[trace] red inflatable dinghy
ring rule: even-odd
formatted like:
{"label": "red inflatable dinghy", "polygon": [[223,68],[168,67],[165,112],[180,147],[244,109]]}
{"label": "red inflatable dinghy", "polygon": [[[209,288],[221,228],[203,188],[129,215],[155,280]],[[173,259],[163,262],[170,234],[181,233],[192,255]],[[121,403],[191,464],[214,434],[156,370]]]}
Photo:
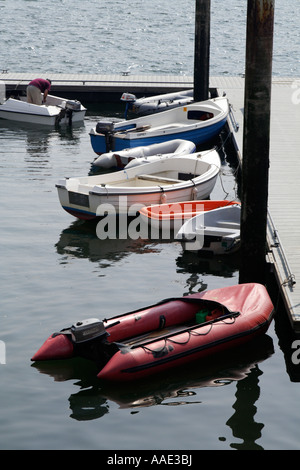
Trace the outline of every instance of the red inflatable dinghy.
{"label": "red inflatable dinghy", "polygon": [[101,321],[97,319],[89,319],[77,322],[70,327],[50,336],[32,358],[33,361],[64,359],[78,356],[94,360],[99,366],[98,378],[113,381],[134,380],[195,360],[199,360],[211,354],[220,353],[225,350],[242,344],[266,332],[272,319],[273,305],[265,287],[259,284],[247,283],[203,292],[173,299],[167,299],[149,307]]}

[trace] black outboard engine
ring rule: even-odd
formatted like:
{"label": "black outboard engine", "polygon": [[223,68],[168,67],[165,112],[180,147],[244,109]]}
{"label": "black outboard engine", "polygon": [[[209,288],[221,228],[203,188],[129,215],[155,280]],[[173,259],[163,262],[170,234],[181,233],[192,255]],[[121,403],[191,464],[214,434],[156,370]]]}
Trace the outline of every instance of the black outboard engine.
{"label": "black outboard engine", "polygon": [[62,108],[59,114],[56,118],[56,125],[58,125],[63,118],[67,117],[68,119],[68,124],[72,126],[72,122],[73,114],[81,110],[81,105],[80,101],[74,100],[68,100],[62,106]]}
{"label": "black outboard engine", "polygon": [[95,318],[90,318],[85,320],[79,321],[74,324],[68,329],[63,332],[66,334],[70,334],[74,348],[75,355],[88,359],[93,360],[96,364],[102,368],[113,355],[119,350],[115,343],[110,343],[106,340],[109,334],[104,327],[103,322]]}
{"label": "black outboard engine", "polygon": [[103,338],[108,336],[108,335],[102,321],[95,318],[89,318],[89,319],[78,321],[71,326],[70,330],[72,338],[72,341],[76,343],[80,343],[88,341],[92,339],[99,338]]}
{"label": "black outboard engine", "polygon": [[104,134],[105,135],[106,147],[106,152],[108,152],[111,150],[113,150],[112,145],[112,139],[114,131],[114,123],[110,121],[99,121],[96,126],[96,132],[100,134]]}

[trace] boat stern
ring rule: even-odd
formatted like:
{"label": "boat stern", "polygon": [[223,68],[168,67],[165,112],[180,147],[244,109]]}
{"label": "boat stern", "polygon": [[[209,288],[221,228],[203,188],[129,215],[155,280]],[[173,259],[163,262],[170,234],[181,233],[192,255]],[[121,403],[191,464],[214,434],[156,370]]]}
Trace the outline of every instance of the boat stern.
{"label": "boat stern", "polygon": [[103,153],[109,152],[111,149],[111,138],[113,134],[114,130],[114,123],[110,121],[99,121],[96,126],[96,127],[91,129],[89,133],[90,137],[91,144],[94,151],[97,155],[101,155]]}

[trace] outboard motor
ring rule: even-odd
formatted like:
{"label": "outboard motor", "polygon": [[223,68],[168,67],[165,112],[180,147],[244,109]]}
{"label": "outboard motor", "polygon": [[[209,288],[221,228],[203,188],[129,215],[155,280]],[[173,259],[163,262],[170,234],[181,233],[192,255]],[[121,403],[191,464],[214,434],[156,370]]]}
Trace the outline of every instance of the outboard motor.
{"label": "outboard motor", "polygon": [[85,320],[79,321],[72,325],[70,329],[72,340],[76,343],[80,343],[88,341],[92,339],[99,338],[107,337],[108,335],[103,324],[103,322],[95,318],[90,318]]}
{"label": "outboard motor", "polygon": [[72,125],[73,113],[81,110],[81,105],[80,101],[74,100],[70,100],[66,101],[63,101],[61,106],[60,107],[62,108],[59,114],[56,118],[56,125],[59,125],[61,120],[66,117],[67,117],[69,126],[70,125]]}
{"label": "outboard motor", "polygon": [[106,340],[109,334],[104,327],[103,322],[95,318],[90,318],[85,320],[79,321],[72,325],[67,333],[71,334],[72,341],[74,345],[74,350],[77,355],[94,361],[102,368],[107,362],[119,349],[115,343],[110,343]]}
{"label": "outboard motor", "polygon": [[96,126],[96,132],[100,134],[104,134],[105,136],[106,148],[106,152],[109,152],[112,148],[112,138],[114,131],[114,123],[110,121],[99,121]]}
{"label": "outboard motor", "polygon": [[70,125],[72,124],[73,114],[75,112],[76,112],[80,111],[81,107],[81,103],[79,101],[75,100],[67,100],[65,106],[66,114],[68,118],[69,124]]}
{"label": "outboard motor", "polygon": [[123,93],[121,97],[121,101],[125,101],[126,102],[126,106],[125,111],[124,118],[127,119],[128,110],[132,108],[133,104],[136,100],[136,96],[134,94],[128,93]]}
{"label": "outboard motor", "polygon": [[134,94],[128,93],[123,93],[121,97],[121,101],[130,102],[134,101],[136,100],[136,96]]}
{"label": "outboard motor", "polygon": [[79,101],[75,100],[68,100],[66,103],[66,109],[69,109],[73,111],[79,111],[81,108],[81,103]]}

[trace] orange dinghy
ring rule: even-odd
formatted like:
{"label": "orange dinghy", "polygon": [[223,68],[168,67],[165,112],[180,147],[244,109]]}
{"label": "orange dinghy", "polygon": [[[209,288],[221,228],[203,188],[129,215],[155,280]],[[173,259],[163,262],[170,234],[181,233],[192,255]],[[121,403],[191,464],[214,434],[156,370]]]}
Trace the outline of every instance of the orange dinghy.
{"label": "orange dinghy", "polygon": [[260,284],[249,283],[202,292],[183,297],[165,300],[149,307],[101,321],[96,319],[84,320],[51,335],[32,358],[33,362],[57,359],[65,359],[78,356],[95,361],[99,367],[98,378],[108,381],[126,381],[139,379],[196,360],[201,360],[212,354],[216,354],[249,341],[267,331],[273,315],[273,305],[265,287]]}
{"label": "orange dinghy", "polygon": [[239,204],[241,203],[237,201],[221,200],[192,200],[188,201],[159,204],[142,207],[139,211],[142,220],[150,225],[155,229],[169,229],[179,230],[185,221],[199,214],[200,213],[210,211],[222,207]]}

